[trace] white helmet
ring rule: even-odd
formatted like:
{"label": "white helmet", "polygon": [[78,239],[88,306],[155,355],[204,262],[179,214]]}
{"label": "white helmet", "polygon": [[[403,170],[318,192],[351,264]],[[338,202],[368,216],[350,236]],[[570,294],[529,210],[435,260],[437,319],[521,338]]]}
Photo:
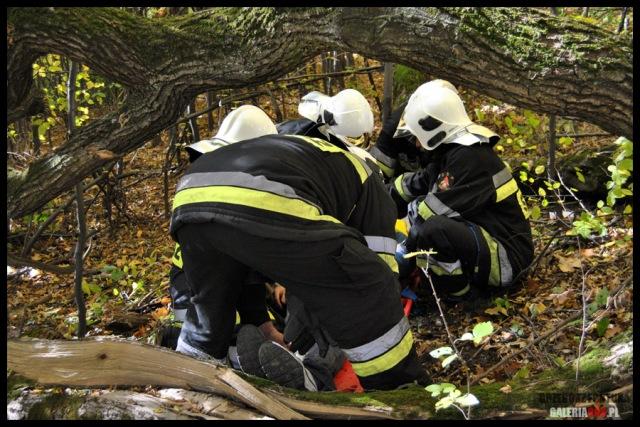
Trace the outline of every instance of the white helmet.
{"label": "white helmet", "polygon": [[322,122],[327,124],[335,135],[357,138],[363,134],[372,132],[374,123],[373,114],[370,106],[365,97],[359,91],[352,89],[345,89],[332,97],[325,99],[321,106]]}
{"label": "white helmet", "polygon": [[222,122],[218,131],[214,137],[209,140],[202,140],[188,146],[187,150],[202,154],[209,152],[226,145],[240,141],[271,134],[277,134],[277,130],[273,122],[265,112],[256,106],[250,105],[242,105],[227,115]]}
{"label": "white helmet", "polygon": [[416,136],[423,147],[428,150],[432,150],[443,143],[454,142],[457,136],[464,132],[466,127],[473,124],[467,114],[462,101],[458,94],[447,88],[440,85],[434,85],[430,82],[422,85],[411,95],[404,112],[404,116],[407,128]]}
{"label": "white helmet", "polygon": [[321,107],[323,103],[327,102],[330,97],[320,92],[316,91],[312,91],[303,97],[302,98],[298,106],[298,111],[301,116],[306,118],[314,122],[319,122],[322,115]]}
{"label": "white helmet", "polygon": [[[406,137],[411,135],[411,131],[407,128],[405,119],[404,110],[393,137],[398,138]],[[453,84],[446,80],[440,79],[435,79],[424,84],[423,86],[430,87],[443,87],[449,89],[458,94],[458,92],[456,88]]]}

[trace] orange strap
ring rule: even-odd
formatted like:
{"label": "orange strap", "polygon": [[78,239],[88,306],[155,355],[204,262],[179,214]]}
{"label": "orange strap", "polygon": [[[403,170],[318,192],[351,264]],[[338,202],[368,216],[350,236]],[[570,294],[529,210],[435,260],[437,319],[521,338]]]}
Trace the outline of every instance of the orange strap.
{"label": "orange strap", "polygon": [[349,392],[362,393],[364,390],[360,383],[358,378],[353,370],[352,366],[349,361],[345,359],[343,365],[334,377],[334,384],[338,392]]}

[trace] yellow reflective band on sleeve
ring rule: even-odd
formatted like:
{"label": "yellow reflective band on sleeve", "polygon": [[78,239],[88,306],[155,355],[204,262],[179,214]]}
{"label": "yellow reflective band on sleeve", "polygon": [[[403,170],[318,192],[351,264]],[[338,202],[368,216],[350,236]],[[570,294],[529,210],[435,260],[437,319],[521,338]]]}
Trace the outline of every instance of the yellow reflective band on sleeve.
{"label": "yellow reflective band on sleeve", "polygon": [[530,215],[526,204],[523,199],[522,194],[520,190],[519,189],[516,193],[516,195],[517,199],[522,212],[525,219],[528,219]]}
{"label": "yellow reflective band on sleeve", "polygon": [[413,344],[413,337],[410,329],[408,330],[402,340],[394,347],[380,356],[365,362],[350,362],[356,375],[363,377],[369,376],[381,373],[392,368],[404,359],[409,353]]}
{"label": "yellow reflective band on sleeve", "polygon": [[303,140],[313,145],[317,148],[323,151],[330,152],[339,153],[345,155],[347,158],[353,165],[360,178],[362,183],[368,178],[369,174],[363,165],[357,157],[351,153],[344,150],[334,145],[327,141],[317,138],[310,137],[299,135],[287,135],[289,136],[298,138]]}
{"label": "yellow reflective band on sleeve", "polygon": [[275,321],[276,319],[272,312],[269,309],[268,311],[268,315],[270,319],[270,320]]}
{"label": "yellow reflective band on sleeve", "polygon": [[172,262],[175,266],[181,269],[183,268],[183,264],[180,246],[177,242],[173,253]]}
{"label": "yellow reflective band on sleeve", "polygon": [[496,202],[499,202],[505,199],[511,195],[517,192],[519,189],[515,180],[512,178],[503,185],[496,189]]}
{"label": "yellow reflective band on sleeve", "polygon": [[377,253],[377,254],[390,268],[394,273],[398,273],[399,275],[399,268],[396,260],[394,255],[389,254],[385,253]]}
{"label": "yellow reflective band on sleeve", "polygon": [[237,325],[241,324],[241,319],[238,311],[236,311],[236,317],[235,324]]}
{"label": "yellow reflective band on sleeve", "polygon": [[394,173],[394,169],[389,167],[380,161],[376,159],[376,163],[383,173],[387,178],[391,178],[392,177]]}
{"label": "yellow reflective band on sleeve", "polygon": [[396,190],[401,197],[401,198],[407,202],[408,202],[412,199],[407,195],[405,194],[403,190],[402,181],[404,174],[399,176],[394,180],[394,186]]}
{"label": "yellow reflective band on sleeve", "polygon": [[218,202],[246,206],[262,210],[270,211],[314,221],[326,221],[341,224],[339,220],[329,215],[323,215],[317,207],[303,200],[290,198],[263,191],[247,188],[228,186],[210,186],[206,187],[189,188],[179,191],[174,198],[173,210],[183,205],[197,203]]}
{"label": "yellow reflective band on sleeve", "polygon": [[426,201],[421,201],[418,207],[418,214],[425,220],[434,215],[436,215],[434,213],[425,202]]}
{"label": "yellow reflective band on sleeve", "polygon": [[478,227],[481,231],[489,249],[490,255],[490,261],[491,265],[490,270],[488,284],[494,286],[500,286],[501,280],[501,276],[500,265],[498,255],[498,244],[489,234],[484,228]]}
{"label": "yellow reflective band on sleeve", "polygon": [[397,219],[395,225],[395,231],[400,233],[404,235],[404,236],[408,236],[408,228],[406,222],[402,219]]}

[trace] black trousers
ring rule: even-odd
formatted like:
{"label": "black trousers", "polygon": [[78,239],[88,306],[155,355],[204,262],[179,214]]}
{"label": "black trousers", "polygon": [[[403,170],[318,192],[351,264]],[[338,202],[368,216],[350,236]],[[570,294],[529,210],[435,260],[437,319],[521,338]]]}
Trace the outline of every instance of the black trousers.
{"label": "black trousers", "polygon": [[[392,272],[377,255],[355,238],[345,237],[306,242],[286,240],[286,230],[282,239],[273,239],[256,236],[236,228],[215,223],[197,223],[183,225],[176,233],[182,250],[183,266],[193,295],[192,300],[199,323],[191,324],[188,317],[183,327],[182,340],[218,359],[225,356],[233,329],[235,311],[245,277],[253,269],[284,285],[289,293],[301,299],[308,310],[314,312],[323,326],[341,348],[354,348],[375,340],[396,325],[403,315],[398,286]],[[413,347],[410,354],[393,368],[379,375],[361,378],[364,388],[388,388],[412,381],[418,376],[419,367]]]}
{"label": "black trousers", "polygon": [[[440,215],[435,215],[428,218],[421,227],[421,249],[427,249],[431,248],[438,253],[432,256],[433,260],[431,271],[431,276],[435,287],[446,294],[454,294],[463,290],[468,285],[479,287],[485,287],[489,276],[491,259],[485,240],[474,224],[456,220]],[[459,260],[461,272],[453,267]],[[450,267],[450,272],[445,271],[443,266]]]}
{"label": "black trousers", "polygon": [[[270,319],[265,302],[266,296],[265,283],[269,280],[256,272],[250,272],[246,277],[244,281],[237,301],[236,308],[242,324],[250,324],[258,326]],[[173,303],[174,309],[187,309],[192,306],[191,299],[193,295],[185,274],[183,270],[173,265],[170,274],[170,293]],[[195,316],[195,310],[192,310],[188,315]]]}

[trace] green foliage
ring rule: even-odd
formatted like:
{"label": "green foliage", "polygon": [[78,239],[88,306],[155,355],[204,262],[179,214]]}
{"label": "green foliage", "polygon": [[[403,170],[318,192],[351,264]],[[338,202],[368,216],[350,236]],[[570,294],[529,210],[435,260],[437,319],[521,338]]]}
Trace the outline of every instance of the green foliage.
{"label": "green foliage", "polygon": [[412,68],[397,63],[394,67],[393,85],[394,87],[394,108],[406,100],[407,97],[417,89],[422,84],[427,80],[425,74]]}
{"label": "green foliage", "polygon": [[[454,406],[460,409],[458,405],[466,407],[474,406],[479,404],[478,399],[473,394],[469,393],[462,395],[462,393],[455,385],[448,383],[441,383],[439,384],[432,384],[424,388],[431,394],[431,397],[437,397],[443,394],[443,397],[435,403],[435,407],[436,411]],[[461,409],[461,411],[464,416],[464,412]]]}
{"label": "green foliage", "polygon": [[[607,230],[603,216],[613,213],[613,207],[618,200],[633,196],[633,183],[626,184],[633,170],[633,145],[631,141],[623,137],[619,137],[615,142],[618,147],[611,158],[613,162],[607,169],[610,173],[611,180],[607,182],[608,193],[605,201],[598,201],[596,215],[587,212],[583,212],[578,219],[573,222],[571,234],[589,238],[595,235],[601,237],[607,234]],[[629,203],[624,209],[624,213],[632,213],[632,208]],[[580,172],[576,167],[576,173]],[[577,178],[581,178],[580,173]]]}
{"label": "green foliage", "polygon": [[[68,63],[66,59],[54,54],[47,54],[32,64],[33,74],[36,85],[42,90],[48,110],[44,117],[37,116],[32,118],[32,124],[38,127],[38,136],[40,140],[44,141],[48,130],[57,124],[63,124],[68,110],[67,97]],[[76,127],[82,126],[89,120],[91,109],[101,105],[106,101],[107,93],[122,88],[118,83],[109,83],[92,72],[86,65],[82,65],[77,73],[75,99],[77,108],[75,122]]]}

